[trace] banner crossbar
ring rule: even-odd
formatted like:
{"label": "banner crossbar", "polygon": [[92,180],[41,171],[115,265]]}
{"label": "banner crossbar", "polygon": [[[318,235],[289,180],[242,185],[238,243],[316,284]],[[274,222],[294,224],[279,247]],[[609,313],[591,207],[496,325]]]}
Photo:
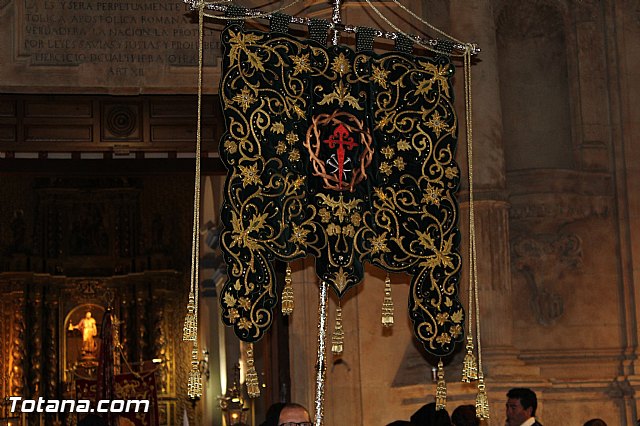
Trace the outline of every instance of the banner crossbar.
{"label": "banner crossbar", "polygon": [[[409,38],[416,43],[428,46],[436,50],[442,48],[446,45],[446,49],[452,49],[459,53],[465,53],[468,48],[472,56],[480,53],[480,49],[477,44],[473,43],[465,44],[457,43],[431,38],[422,37],[415,35],[409,35]],[[357,33],[359,27],[352,25],[348,25],[341,22],[337,22],[333,19],[325,21],[329,23],[329,29],[335,32],[353,33]],[[244,13],[247,18],[257,18],[271,19],[273,14],[264,12],[258,9],[245,8]],[[384,31],[373,27],[375,37],[391,40],[396,40],[398,37],[398,33]],[[204,8],[208,10],[225,13],[228,7],[227,5],[216,3],[205,3]],[[306,17],[290,16],[290,22],[295,24],[308,25],[312,20]],[[183,0],[194,10],[198,10],[199,0]]]}

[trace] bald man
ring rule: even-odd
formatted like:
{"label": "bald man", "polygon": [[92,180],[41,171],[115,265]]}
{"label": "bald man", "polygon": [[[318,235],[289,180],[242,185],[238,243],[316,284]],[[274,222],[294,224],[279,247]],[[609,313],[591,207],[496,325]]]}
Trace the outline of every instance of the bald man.
{"label": "bald man", "polygon": [[310,416],[306,408],[299,404],[293,403],[288,403],[281,409],[278,424],[280,426],[313,426],[311,422]]}

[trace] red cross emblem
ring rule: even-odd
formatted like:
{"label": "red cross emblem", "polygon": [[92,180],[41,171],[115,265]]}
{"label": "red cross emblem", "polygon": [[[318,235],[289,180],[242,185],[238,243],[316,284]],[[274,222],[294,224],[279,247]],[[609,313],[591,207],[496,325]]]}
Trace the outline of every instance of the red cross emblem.
{"label": "red cross emblem", "polygon": [[331,149],[337,148],[338,168],[339,182],[339,186],[342,187],[342,182],[345,159],[345,146],[349,151],[359,144],[350,136],[348,129],[343,124],[339,124],[335,129],[332,135],[327,139],[322,142],[326,143]]}

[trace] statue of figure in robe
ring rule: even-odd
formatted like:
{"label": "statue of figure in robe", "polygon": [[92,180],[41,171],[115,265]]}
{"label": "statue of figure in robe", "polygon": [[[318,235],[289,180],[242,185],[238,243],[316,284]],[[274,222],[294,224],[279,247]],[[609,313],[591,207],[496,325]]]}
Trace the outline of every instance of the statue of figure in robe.
{"label": "statue of figure in robe", "polygon": [[78,329],[82,334],[82,352],[83,358],[91,357],[95,357],[97,349],[97,343],[95,339],[97,332],[96,322],[89,310],[77,325],[69,324],[69,330]]}

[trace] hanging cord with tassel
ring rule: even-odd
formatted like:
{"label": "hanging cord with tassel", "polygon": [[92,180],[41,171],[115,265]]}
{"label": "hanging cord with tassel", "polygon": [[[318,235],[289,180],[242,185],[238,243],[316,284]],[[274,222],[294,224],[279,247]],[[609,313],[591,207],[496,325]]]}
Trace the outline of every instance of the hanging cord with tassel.
{"label": "hanging cord with tassel", "polygon": [[[477,310],[474,299],[475,263],[475,225],[473,183],[472,156],[471,96],[470,91],[470,54],[465,53],[464,60],[464,69],[465,119],[467,143],[468,165],[469,193],[469,273],[468,302],[469,306],[467,316],[467,339],[466,348],[467,352],[463,360],[462,382],[470,383],[470,382],[478,379],[478,372],[477,359],[474,353],[474,345],[473,341],[474,327],[474,306]],[[477,319],[477,311],[475,316]]]}
{"label": "hanging cord with tassel", "polygon": [[200,163],[201,149],[201,114],[202,92],[203,48],[202,46],[203,34],[204,10],[205,4],[203,0],[198,3],[199,13],[199,28],[198,51],[199,56],[198,73],[197,120],[195,182],[194,187],[194,210],[190,288],[189,298],[183,333],[183,340],[193,342],[191,366],[188,381],[188,394],[191,399],[199,399],[202,394],[202,382],[200,372],[198,368],[198,302],[199,280],[199,247],[200,237],[199,232],[200,210],[200,187],[201,167]]}
{"label": "hanging cord with tassel", "polygon": [[394,324],[394,306],[392,298],[391,287],[391,281],[388,273],[385,279],[385,284],[384,297],[382,307],[382,315],[381,319],[383,327],[392,327]]}
{"label": "hanging cord with tassel", "polygon": [[294,308],[294,292],[292,284],[292,271],[289,263],[287,263],[284,281],[285,283],[282,294],[282,315],[292,315]]}
{"label": "hanging cord with tassel", "polygon": [[255,362],[253,352],[253,343],[249,343],[247,347],[246,353],[247,359],[247,370],[245,380],[246,385],[247,389],[247,393],[250,398],[256,398],[260,396],[260,391],[258,377],[257,372],[255,366]]}
{"label": "hanging cord with tassel", "polygon": [[489,419],[489,405],[484,380],[480,334],[479,288],[478,284],[476,239],[474,209],[473,186],[473,161],[472,138],[472,108],[471,85],[471,46],[469,45],[464,55],[465,104],[466,114],[467,149],[468,161],[469,187],[469,205],[470,227],[469,231],[470,237],[470,287],[472,287],[469,297],[473,299],[475,311],[475,316],[477,351],[477,362],[478,392],[476,400],[476,416],[480,419]]}

